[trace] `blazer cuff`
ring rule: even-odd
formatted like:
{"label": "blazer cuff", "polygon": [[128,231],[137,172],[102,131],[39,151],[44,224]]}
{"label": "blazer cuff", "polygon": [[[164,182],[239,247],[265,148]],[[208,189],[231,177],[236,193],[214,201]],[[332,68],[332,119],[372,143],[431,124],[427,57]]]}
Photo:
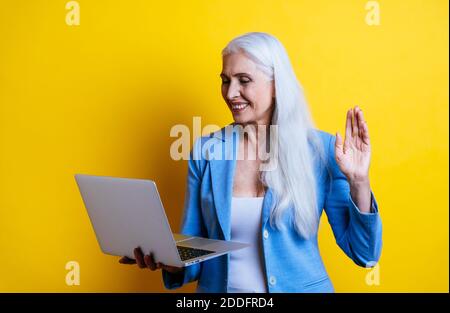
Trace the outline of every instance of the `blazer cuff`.
{"label": "blazer cuff", "polygon": [[373,193],[371,189],[371,205],[370,212],[361,212],[361,211],[357,206],[353,200],[350,193],[349,194],[349,206],[352,211],[356,211],[356,213],[363,215],[377,215],[378,213],[378,205]]}

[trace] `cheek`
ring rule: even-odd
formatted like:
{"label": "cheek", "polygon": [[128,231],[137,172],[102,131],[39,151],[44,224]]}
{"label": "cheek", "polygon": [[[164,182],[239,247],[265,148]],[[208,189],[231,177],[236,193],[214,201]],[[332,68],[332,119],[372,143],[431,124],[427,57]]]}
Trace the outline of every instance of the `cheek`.
{"label": "cheek", "polygon": [[272,102],[272,97],[270,89],[266,89],[269,87],[263,86],[262,87],[249,89],[245,94],[248,100],[254,104],[255,105],[255,109],[264,111],[269,107],[271,106]]}
{"label": "cheek", "polygon": [[245,99],[253,104],[257,104],[259,101],[260,96],[259,96],[257,88],[250,86],[246,86],[248,87],[244,87],[241,94],[244,99],[245,97]]}

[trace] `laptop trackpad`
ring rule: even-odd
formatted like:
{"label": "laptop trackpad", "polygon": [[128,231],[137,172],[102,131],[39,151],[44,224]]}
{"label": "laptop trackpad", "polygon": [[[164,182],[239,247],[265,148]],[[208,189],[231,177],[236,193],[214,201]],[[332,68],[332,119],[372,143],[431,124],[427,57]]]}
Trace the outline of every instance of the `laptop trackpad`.
{"label": "laptop trackpad", "polygon": [[194,238],[188,240],[184,240],[181,242],[179,242],[179,245],[195,248],[209,250],[215,250],[219,249],[223,241],[210,239],[202,238],[198,237],[194,237]]}
{"label": "laptop trackpad", "polygon": [[218,253],[226,252],[240,249],[245,248],[250,246],[250,244],[231,241],[218,240],[199,237],[193,237],[192,239],[184,240],[177,243],[177,245],[206,250],[214,251]]}

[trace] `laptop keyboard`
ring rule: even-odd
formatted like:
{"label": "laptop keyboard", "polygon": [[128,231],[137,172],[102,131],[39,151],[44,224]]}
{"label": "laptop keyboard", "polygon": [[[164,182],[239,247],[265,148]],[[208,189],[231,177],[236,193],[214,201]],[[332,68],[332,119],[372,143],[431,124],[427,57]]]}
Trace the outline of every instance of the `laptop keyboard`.
{"label": "laptop keyboard", "polygon": [[215,252],[213,251],[205,250],[187,247],[179,246],[177,246],[178,251],[181,259],[183,261],[191,259],[205,255],[210,254]]}

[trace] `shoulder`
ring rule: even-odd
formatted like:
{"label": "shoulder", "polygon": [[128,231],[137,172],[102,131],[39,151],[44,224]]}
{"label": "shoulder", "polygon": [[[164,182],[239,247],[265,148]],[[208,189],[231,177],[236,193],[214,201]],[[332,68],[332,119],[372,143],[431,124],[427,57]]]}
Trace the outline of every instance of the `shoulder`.
{"label": "shoulder", "polygon": [[209,160],[213,159],[218,156],[216,156],[217,152],[222,151],[222,146],[226,141],[226,131],[225,133],[226,126],[216,131],[202,135],[196,138],[195,138],[191,152],[191,159],[194,160],[198,167],[203,168]]}
{"label": "shoulder", "polygon": [[336,137],[330,133],[322,130],[314,129],[312,133],[313,134],[309,136],[310,142],[315,141],[316,145],[312,145],[313,157],[315,164],[317,173],[323,174],[325,173],[329,175],[335,175],[339,173],[339,168],[336,162],[335,155],[335,145]]}
{"label": "shoulder", "polygon": [[332,138],[333,137],[335,136],[330,133],[319,129],[314,129],[316,128],[312,129],[312,132],[322,139],[324,142],[329,143]]}
{"label": "shoulder", "polygon": [[336,140],[335,136],[330,133],[327,132],[319,129],[312,129],[308,138],[311,144],[312,143],[316,143],[316,148],[318,144],[323,150],[326,154],[329,154],[330,150],[333,150],[330,148],[334,147],[335,141]]}
{"label": "shoulder", "polygon": [[207,157],[207,153],[214,153],[214,146],[221,146],[233,143],[233,139],[236,135],[237,130],[233,126],[233,124],[229,124],[213,132],[201,136],[196,139],[194,145],[194,149],[200,150],[204,150],[203,157]]}
{"label": "shoulder", "polygon": [[211,148],[213,145],[220,144],[225,141],[225,135],[224,137],[225,129],[227,127],[223,127],[223,128],[214,132],[208,133],[210,134],[205,134],[198,137],[194,140],[193,151],[199,153],[197,152],[203,151],[202,159],[204,156],[205,158],[205,152],[207,151],[211,152],[212,150]]}
{"label": "shoulder", "polygon": [[318,136],[323,145],[324,158],[325,164],[326,172],[333,177],[342,177],[344,176],[339,167],[336,160],[335,154],[335,150],[336,136],[324,131],[318,130],[317,133]]}

